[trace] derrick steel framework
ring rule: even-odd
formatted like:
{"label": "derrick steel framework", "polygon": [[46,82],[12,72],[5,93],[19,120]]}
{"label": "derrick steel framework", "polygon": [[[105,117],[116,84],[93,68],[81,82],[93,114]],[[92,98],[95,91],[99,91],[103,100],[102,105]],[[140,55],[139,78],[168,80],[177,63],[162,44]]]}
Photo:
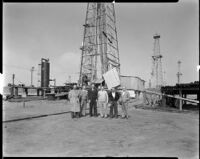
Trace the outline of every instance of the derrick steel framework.
{"label": "derrick steel framework", "polygon": [[153,36],[154,40],[154,53],[152,57],[152,64],[151,81],[151,86],[152,88],[156,88],[160,89],[163,84],[163,77],[162,66],[162,62],[161,60],[163,56],[160,53],[160,45],[159,43],[160,35],[156,34]]}
{"label": "derrick steel framework", "polygon": [[113,3],[88,3],[87,8],[86,17],[84,27],[84,33],[83,42],[81,48],[80,48],[82,52],[81,57],[81,63],[80,70],[79,83],[81,84],[89,82],[94,82],[98,80],[102,80],[103,79],[102,75],[109,70],[115,67],[120,74],[120,68],[119,53],[117,36],[115,12]]}

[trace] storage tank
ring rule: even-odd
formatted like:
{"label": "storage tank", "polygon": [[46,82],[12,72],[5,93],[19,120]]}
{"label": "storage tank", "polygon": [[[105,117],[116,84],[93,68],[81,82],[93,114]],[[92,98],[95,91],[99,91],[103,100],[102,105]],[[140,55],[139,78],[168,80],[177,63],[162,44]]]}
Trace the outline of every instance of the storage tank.
{"label": "storage tank", "polygon": [[49,83],[50,71],[50,66],[49,59],[43,59],[42,57],[41,62],[41,87],[49,87]]}

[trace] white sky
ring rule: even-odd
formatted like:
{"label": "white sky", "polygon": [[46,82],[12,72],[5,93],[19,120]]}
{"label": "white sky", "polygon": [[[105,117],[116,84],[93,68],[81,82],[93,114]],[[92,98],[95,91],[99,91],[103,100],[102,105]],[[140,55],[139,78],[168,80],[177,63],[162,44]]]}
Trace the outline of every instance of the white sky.
{"label": "white sky", "polygon": [[[49,3],[43,4],[31,3],[10,3],[8,4],[4,3],[3,8],[3,62],[4,84],[12,83],[12,74],[15,73],[16,80],[16,84],[23,83],[30,86],[31,76],[30,70],[33,65],[36,69],[42,58],[50,58],[50,78],[56,78],[56,85],[63,85],[67,80],[70,75],[72,81],[78,80],[78,75],[80,64],[81,51],[79,49],[83,39],[83,25],[85,20],[87,3]],[[199,15],[198,0],[181,0],[177,3],[115,3],[115,8],[117,24],[121,69],[121,75],[127,75],[138,76],[149,82],[152,64],[151,57],[153,53],[153,35],[158,32],[161,36],[160,43],[161,54],[163,55],[162,62],[162,67],[165,72],[165,82],[169,85],[174,85],[177,81],[176,73],[178,68],[177,63],[178,59],[182,61],[181,68],[182,75],[181,82],[190,82],[197,81],[199,76],[196,68],[199,62]],[[35,71],[33,76],[34,80],[34,85],[37,86],[37,71]]]}

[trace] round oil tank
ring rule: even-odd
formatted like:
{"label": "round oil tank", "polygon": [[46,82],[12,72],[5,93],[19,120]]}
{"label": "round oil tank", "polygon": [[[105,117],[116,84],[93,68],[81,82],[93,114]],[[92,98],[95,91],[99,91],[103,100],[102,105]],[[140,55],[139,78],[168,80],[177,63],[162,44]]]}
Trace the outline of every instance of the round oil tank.
{"label": "round oil tank", "polygon": [[45,61],[42,61],[41,66],[41,87],[49,87],[49,78],[50,70],[50,66],[49,62]]}

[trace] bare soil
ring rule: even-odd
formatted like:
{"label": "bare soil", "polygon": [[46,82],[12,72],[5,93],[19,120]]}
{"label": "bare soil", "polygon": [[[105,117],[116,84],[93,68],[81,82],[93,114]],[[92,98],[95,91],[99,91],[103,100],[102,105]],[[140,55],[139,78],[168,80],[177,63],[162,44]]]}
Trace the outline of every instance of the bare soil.
{"label": "bare soil", "polygon": [[[136,157],[140,156],[173,157],[177,157],[181,159],[199,159],[199,115],[196,113],[187,113],[160,111],[156,111],[141,109],[137,109],[132,105],[142,105],[139,101],[129,104],[129,119],[109,119],[89,117],[88,116],[77,119],[72,119],[69,113],[60,115],[50,116],[28,120],[23,120],[15,122],[3,123],[3,157],[12,156],[52,156],[56,157],[75,156],[132,156]],[[36,116],[40,114],[56,113],[65,111],[69,111],[69,103],[65,100],[51,101],[44,100],[40,101],[31,101],[26,103],[26,107],[24,108],[22,103],[17,103],[3,102],[3,120],[8,120],[26,117],[29,116]],[[119,115],[121,110],[119,108]]]}

